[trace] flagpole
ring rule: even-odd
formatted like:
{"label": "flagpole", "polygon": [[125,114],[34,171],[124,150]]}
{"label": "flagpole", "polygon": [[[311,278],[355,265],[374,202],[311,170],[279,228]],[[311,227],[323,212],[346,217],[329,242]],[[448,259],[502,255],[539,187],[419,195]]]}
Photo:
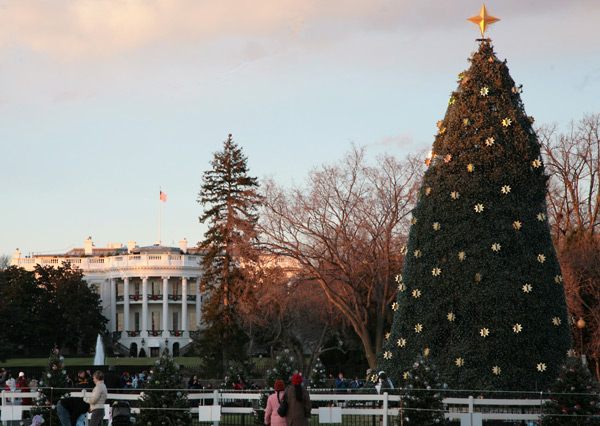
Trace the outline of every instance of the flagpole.
{"label": "flagpole", "polygon": [[162,189],[163,188],[159,187],[160,192],[159,193],[159,222],[158,245],[161,246],[161,225],[162,219],[161,221],[162,203],[162,198],[161,200],[162,193]]}

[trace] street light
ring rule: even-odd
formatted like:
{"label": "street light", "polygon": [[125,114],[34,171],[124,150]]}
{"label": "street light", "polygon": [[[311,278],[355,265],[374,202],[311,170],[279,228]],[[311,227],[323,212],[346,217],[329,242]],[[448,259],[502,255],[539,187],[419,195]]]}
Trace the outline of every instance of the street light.
{"label": "street light", "polygon": [[584,353],[583,352],[583,329],[586,325],[586,324],[585,320],[581,317],[580,318],[576,324],[577,326],[580,330],[580,351],[582,364],[585,365],[586,363],[586,358]]}

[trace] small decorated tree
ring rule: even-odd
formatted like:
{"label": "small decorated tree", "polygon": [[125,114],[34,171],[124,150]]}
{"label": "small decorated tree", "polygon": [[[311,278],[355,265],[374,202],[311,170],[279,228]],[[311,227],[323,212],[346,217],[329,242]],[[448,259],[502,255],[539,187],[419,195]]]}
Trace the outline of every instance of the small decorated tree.
{"label": "small decorated tree", "polygon": [[168,426],[177,425],[188,426],[192,424],[187,394],[181,391],[182,385],[179,371],[180,367],[174,361],[167,348],[165,349],[160,357],[156,362],[151,372],[151,377],[146,386],[145,390],[141,396],[139,405],[141,409],[139,414],[137,415],[136,422],[143,426],[150,425],[161,425]]}
{"label": "small decorated tree", "polygon": [[440,378],[435,366],[431,364],[426,354],[419,357],[412,367],[405,371],[402,375],[403,381],[400,385],[405,389],[402,400],[401,413],[399,417],[399,424],[424,426],[435,425],[442,425],[447,424],[445,419],[441,391],[444,386]]}
{"label": "small decorated tree", "polygon": [[547,426],[553,426],[600,425],[600,398],[594,389],[591,375],[588,369],[575,357],[569,357],[565,365],[560,368],[558,377],[549,390],[551,398],[543,407],[542,425]]}
{"label": "small decorated tree", "polygon": [[287,387],[291,382],[291,378],[293,374],[293,367],[294,357],[290,356],[290,352],[289,349],[284,349],[280,354],[276,356],[274,364],[272,368],[267,371],[266,383],[268,387],[272,388],[276,380],[283,380]]}
{"label": "small decorated tree", "polygon": [[51,424],[60,424],[56,411],[52,409],[62,397],[69,392],[68,386],[67,373],[65,368],[64,359],[59,350],[55,347],[50,353],[45,373],[40,379],[39,384],[40,397],[35,401],[35,405],[30,411],[32,417],[39,414],[43,416],[46,423]]}
{"label": "small decorated tree", "polygon": [[326,381],[326,370],[323,364],[319,358],[317,358],[310,377],[310,384],[311,388],[319,389],[320,388],[325,388],[326,384],[325,379]]}

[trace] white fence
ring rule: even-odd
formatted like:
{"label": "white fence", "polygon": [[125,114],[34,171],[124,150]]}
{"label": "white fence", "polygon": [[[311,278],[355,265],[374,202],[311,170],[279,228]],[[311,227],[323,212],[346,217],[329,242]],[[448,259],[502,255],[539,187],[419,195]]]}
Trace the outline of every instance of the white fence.
{"label": "white fence", "polygon": [[[317,416],[319,423],[342,423],[342,416],[380,416],[380,426],[388,426],[392,423],[390,419],[398,416],[405,417],[409,412],[402,408],[402,396],[387,394],[329,393],[311,392],[311,402],[325,402],[326,406],[312,409],[313,416]],[[446,418],[460,421],[461,426],[481,426],[484,420],[539,421],[541,405],[546,401],[541,399],[482,399],[470,397],[466,398],[446,398],[442,401],[446,407]],[[197,392],[185,390],[191,405],[190,411],[202,422],[212,422],[217,426],[223,414],[243,414],[252,415],[263,393],[231,392],[221,390]],[[1,398],[2,406],[1,419],[3,423],[10,421],[21,421],[23,412],[32,408],[28,405],[17,405],[13,402],[25,398],[35,399],[39,396],[38,392],[16,392],[2,391]],[[108,393],[108,399],[138,401],[139,393]],[[240,401],[242,406],[228,406],[231,401]],[[83,392],[71,392],[71,396],[79,397],[83,396]],[[109,406],[105,404],[105,419],[109,417]],[[132,413],[140,412],[133,402]],[[206,404],[207,399],[212,405]]]}

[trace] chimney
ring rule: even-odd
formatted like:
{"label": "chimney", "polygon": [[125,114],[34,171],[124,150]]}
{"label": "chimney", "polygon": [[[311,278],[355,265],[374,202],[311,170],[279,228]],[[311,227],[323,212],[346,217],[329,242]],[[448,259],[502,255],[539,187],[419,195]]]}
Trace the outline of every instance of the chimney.
{"label": "chimney", "polygon": [[85,255],[92,255],[93,253],[93,242],[91,236],[85,240],[84,247],[84,251]]}
{"label": "chimney", "polygon": [[131,253],[136,246],[136,241],[128,241],[127,243],[128,253]]}
{"label": "chimney", "polygon": [[13,255],[14,259],[20,259],[21,255],[21,253],[18,248],[17,248]]}
{"label": "chimney", "polygon": [[180,249],[184,254],[187,250],[187,239],[185,238],[179,241],[179,247]]}

